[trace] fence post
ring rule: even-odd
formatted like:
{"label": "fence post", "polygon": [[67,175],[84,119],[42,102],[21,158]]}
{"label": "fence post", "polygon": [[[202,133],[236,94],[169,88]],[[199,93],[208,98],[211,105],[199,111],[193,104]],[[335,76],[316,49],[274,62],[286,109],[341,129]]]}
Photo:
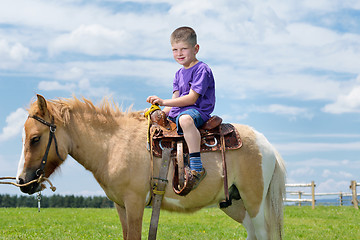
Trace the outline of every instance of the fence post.
{"label": "fence post", "polygon": [[312,194],[312,209],[315,209],[315,186],[316,186],[314,181],[311,182]]}
{"label": "fence post", "polygon": [[352,180],[351,183],[350,187],[352,190],[352,199],[353,205],[355,209],[359,209],[358,207],[357,192],[357,188],[356,190],[357,184],[355,180]]}
{"label": "fence post", "polygon": [[[301,199],[302,193],[301,191],[298,191],[298,195],[300,201]],[[299,200],[298,206],[301,206],[301,200],[300,202]]]}
{"label": "fence post", "polygon": [[340,202],[339,201],[340,206],[343,206],[343,194],[341,191],[339,195],[339,200]]}

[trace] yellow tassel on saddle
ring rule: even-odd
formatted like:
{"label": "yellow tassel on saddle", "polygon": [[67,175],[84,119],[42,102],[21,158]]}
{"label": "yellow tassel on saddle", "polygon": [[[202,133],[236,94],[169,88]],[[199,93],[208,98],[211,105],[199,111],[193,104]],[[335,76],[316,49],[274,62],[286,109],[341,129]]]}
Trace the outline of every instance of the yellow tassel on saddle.
{"label": "yellow tassel on saddle", "polygon": [[148,109],[149,110],[145,112],[145,117],[151,118],[150,117],[151,113],[157,110],[161,110],[161,108],[157,105],[153,105]]}
{"label": "yellow tassel on saddle", "polygon": [[153,105],[147,110],[149,111],[146,111],[144,115],[147,119],[148,117],[148,123],[147,140],[147,148],[149,152],[150,150],[150,135],[151,119],[151,113],[157,110],[161,110],[161,108],[157,105]]}

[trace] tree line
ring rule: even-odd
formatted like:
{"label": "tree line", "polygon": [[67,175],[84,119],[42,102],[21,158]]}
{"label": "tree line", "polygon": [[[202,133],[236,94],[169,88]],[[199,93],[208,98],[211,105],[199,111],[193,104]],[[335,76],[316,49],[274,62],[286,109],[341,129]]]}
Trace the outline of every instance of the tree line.
{"label": "tree line", "polygon": [[[42,196],[40,201],[41,205],[41,208],[114,208],[114,203],[106,197],[98,196],[92,196],[88,197],[80,196],[68,195],[64,196],[55,194],[49,197],[47,196]],[[21,196],[5,194],[6,195],[0,195],[0,207],[4,208],[9,207],[13,208],[20,207],[38,207],[38,199],[37,195],[31,196]]]}

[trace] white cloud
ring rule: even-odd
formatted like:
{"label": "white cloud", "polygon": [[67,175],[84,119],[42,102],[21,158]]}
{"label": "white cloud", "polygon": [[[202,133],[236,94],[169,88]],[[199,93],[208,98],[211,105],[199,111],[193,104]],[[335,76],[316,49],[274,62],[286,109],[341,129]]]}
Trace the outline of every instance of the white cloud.
{"label": "white cloud", "polygon": [[13,112],[8,116],[6,118],[6,123],[7,125],[3,128],[1,133],[0,134],[0,142],[5,141],[20,134],[22,128],[26,120],[28,114],[23,108],[19,108],[14,112]]}
{"label": "white cloud", "polygon": [[256,106],[252,108],[253,110],[251,111],[266,113],[270,113],[278,115],[282,115],[289,116],[291,120],[295,120],[298,117],[310,119],[314,116],[310,113],[309,112],[306,108],[302,108],[277,104],[270,104],[272,105],[264,106]]}
{"label": "white cloud", "polygon": [[[6,8],[0,9],[0,14],[6,22],[20,24],[37,29],[43,29],[43,39],[47,39],[46,45],[50,54],[58,54],[66,52],[105,57],[113,55],[158,59],[171,58],[168,37],[173,29],[181,25],[191,25],[197,30],[201,49],[199,56],[206,61],[214,61],[213,67],[220,88],[233,84],[236,94],[241,89],[244,96],[258,93],[305,100],[333,100],[344,91],[341,83],[325,74],[306,73],[307,69],[318,70],[322,72],[358,72],[358,62],[360,62],[359,43],[359,36],[355,34],[345,34],[310,23],[306,17],[313,11],[329,12],[356,5],[354,1],[349,5],[339,1],[325,5],[323,1],[313,4],[290,1],[285,4],[277,0],[265,1],[189,1],[179,2],[154,0],[150,3],[168,3],[170,11],[166,12],[158,12],[154,14],[117,12],[97,2],[79,4],[75,1],[58,2],[40,1],[30,4],[26,1],[15,0],[8,3]],[[83,73],[72,72],[67,76],[56,71],[48,74],[64,79],[69,78],[91,78]],[[106,75],[107,71],[100,72],[108,60],[94,62],[94,71]],[[28,70],[37,74],[41,66],[36,66]],[[132,76],[142,76],[144,71],[133,71]],[[189,11],[185,11],[189,3],[196,6]],[[184,14],[190,15],[188,20],[178,18]],[[222,71],[220,63],[225,63],[228,68]],[[193,17],[201,19],[194,23]],[[128,60],[135,66],[136,61]],[[135,0],[140,4],[143,0]],[[43,21],[45,13],[47,21]],[[22,6],[26,11],[17,7]],[[325,85],[327,90],[323,90]]]}
{"label": "white cloud", "polygon": [[315,158],[309,158],[311,159],[307,159],[299,161],[291,161],[291,159],[288,159],[287,164],[290,168],[301,168],[304,166],[306,166],[310,168],[317,168],[324,169],[331,168],[339,170],[341,166],[345,169],[359,169],[360,167],[360,161],[351,161],[346,159],[342,160],[327,159]]}
{"label": "white cloud", "polygon": [[332,171],[328,169],[324,169],[322,173],[322,177],[327,178],[336,176],[337,178],[342,179],[340,178],[345,179],[350,179],[354,177],[353,174],[349,173],[350,172],[340,171]]}
{"label": "white cloud", "polygon": [[4,39],[0,39],[0,68],[4,68],[5,69],[9,68],[13,68],[17,66],[27,59],[30,58],[31,52],[28,48],[24,47],[21,43],[10,43],[6,40]]}
{"label": "white cloud", "polygon": [[95,86],[94,87],[88,79],[81,79],[78,83],[79,91],[82,93],[86,94],[87,96],[98,97],[110,96],[112,95],[112,91],[107,87]]}
{"label": "white cloud", "polygon": [[323,182],[320,182],[316,183],[316,192],[321,193],[334,193],[342,191],[350,189],[349,188],[350,181],[339,180],[342,178],[340,177],[335,179],[333,178],[328,179]]}
{"label": "white cloud", "polygon": [[301,153],[322,152],[343,151],[360,151],[360,142],[335,143],[319,142],[291,142],[287,143],[275,143],[274,146],[283,154],[296,154]]}
{"label": "white cloud", "polygon": [[83,69],[73,66],[75,67],[70,67],[70,69],[63,69],[58,71],[57,70],[55,74],[56,78],[66,80],[76,80],[81,78],[84,76],[84,72]]}
{"label": "white cloud", "polygon": [[288,175],[289,175],[290,178],[308,178],[314,176],[315,172],[316,171],[308,166],[306,167],[300,168],[294,169],[296,170],[291,170]]}
{"label": "white cloud", "polygon": [[169,12],[169,14],[179,16],[181,16],[185,18],[188,17],[192,17],[192,16],[201,14],[208,10],[212,10],[213,6],[212,7],[211,1],[203,0],[190,0],[192,1],[186,0],[188,1],[178,1],[174,2]]}
{"label": "white cloud", "polygon": [[333,172],[328,169],[324,169],[322,173],[322,177],[326,178],[331,177],[333,173],[331,173]]}
{"label": "white cloud", "polygon": [[[274,56],[270,55],[267,49],[263,49],[265,53],[249,51],[245,54],[251,55],[245,60],[238,60],[242,63],[236,64],[235,61],[231,62],[226,66],[222,65],[209,65],[212,67],[217,84],[217,89],[228,91],[228,96],[234,97],[241,96],[245,98],[252,98],[254,93],[262,95],[273,96],[281,98],[285,98],[305,100],[335,100],[337,95],[341,92],[348,90],[347,84],[340,82],[333,76],[314,74],[303,70],[307,68],[311,69],[311,66],[304,66],[303,57],[299,57],[299,59],[289,59],[289,54],[282,55],[282,52],[273,52]],[[264,56],[264,58],[255,58],[260,55]],[[292,52],[294,50],[283,48]],[[293,52],[294,56],[299,53]],[[277,54],[283,57],[275,56]],[[326,86],[326,91],[323,90]]]}
{"label": "white cloud", "polygon": [[[70,62],[65,66],[65,73],[69,71],[68,69],[76,68],[81,70],[81,76],[87,78],[91,81],[93,79],[97,79],[98,81],[102,79],[117,77],[118,80],[126,79],[126,77],[137,77],[143,79],[148,83],[152,85],[161,86],[170,86],[172,82],[172,79],[176,71],[180,67],[174,62],[165,61],[159,60],[160,61],[152,60],[138,60],[140,59],[132,60],[125,59],[123,60],[112,60],[102,61],[100,65],[98,61]],[[68,73],[74,80],[78,80],[75,75],[71,76],[72,73]],[[63,72],[62,67],[57,71],[58,73]],[[57,75],[61,77],[61,75]]]}
{"label": "white cloud", "polygon": [[112,92],[108,87],[94,86],[89,79],[85,78],[83,78],[78,80],[74,80],[71,82],[67,81],[63,82],[55,81],[43,81],[39,82],[38,87],[39,90],[46,91],[66,91],[74,94],[78,94],[89,97],[96,97],[111,96]]}
{"label": "white cloud", "polygon": [[344,1],[340,0],[334,0],[330,1],[326,0],[319,0],[315,2],[311,0],[304,0],[306,1],[301,1],[304,7],[312,9],[316,11],[320,11],[324,12],[329,11],[327,12],[332,12],[339,9],[346,8],[344,9],[355,7],[359,8],[360,6],[359,2],[355,0]]}
{"label": "white cloud", "polygon": [[225,114],[221,115],[221,117],[223,120],[223,122],[238,122],[248,118],[248,114],[246,113],[242,114],[234,115]]}
{"label": "white cloud", "polygon": [[[233,115],[225,114],[221,115],[225,121],[238,122],[248,118],[251,113],[261,113],[278,115],[283,116],[287,118],[291,121],[296,121],[297,119],[304,118],[310,120],[313,118],[313,114],[306,108],[297,107],[278,104],[272,104],[268,105],[261,106],[255,105],[251,105],[241,108],[242,114]],[[235,109],[236,113],[240,106],[230,104],[225,106],[228,108]]]}
{"label": "white cloud", "polygon": [[56,81],[41,81],[40,83],[39,81],[38,88],[40,90],[46,91],[63,90],[71,92],[75,90],[76,88],[76,84],[74,83],[70,83],[62,84]]}
{"label": "white cloud", "polygon": [[330,104],[327,104],[322,110],[325,112],[336,114],[349,113],[359,113],[360,111],[360,85],[356,85],[348,94],[343,94],[339,95],[336,101]]}
{"label": "white cloud", "polygon": [[299,138],[308,138],[306,139],[315,138],[323,138],[330,139],[337,138],[335,139],[346,138],[352,138],[356,139],[360,138],[360,134],[354,133],[335,133],[337,132],[329,133],[311,133],[313,134],[308,133],[288,132],[278,132],[274,134],[278,137],[283,137],[287,138],[291,137],[292,139]]}
{"label": "white cloud", "polygon": [[55,2],[40,0],[31,2],[24,0],[12,0],[2,4],[0,11],[0,15],[3,22],[9,22],[18,25],[31,27],[35,29],[50,29],[53,31],[65,31],[70,29],[74,26],[79,26],[85,22],[93,22],[94,16],[101,21],[109,13],[104,8],[90,4],[78,4],[72,1],[62,2]]}
{"label": "white cloud", "polygon": [[[288,40],[285,44],[296,44],[302,46],[318,47],[322,47],[332,43],[340,38],[339,34],[338,34],[331,30],[320,27],[309,25],[311,24],[295,23],[296,24],[291,24],[287,27],[288,35]],[[279,37],[284,37],[283,35]]]}
{"label": "white cloud", "polygon": [[344,171],[340,171],[335,175],[338,176],[340,177],[338,178],[345,178],[349,179],[354,178],[354,175],[351,173]]}
{"label": "white cloud", "polygon": [[130,45],[130,39],[128,35],[125,31],[119,30],[114,30],[110,29],[98,24],[93,25],[82,25],[71,32],[71,33],[62,35],[58,37],[51,43],[49,48],[50,54],[55,54],[63,52],[74,52],[86,54],[94,56],[118,55],[129,54],[125,49]]}

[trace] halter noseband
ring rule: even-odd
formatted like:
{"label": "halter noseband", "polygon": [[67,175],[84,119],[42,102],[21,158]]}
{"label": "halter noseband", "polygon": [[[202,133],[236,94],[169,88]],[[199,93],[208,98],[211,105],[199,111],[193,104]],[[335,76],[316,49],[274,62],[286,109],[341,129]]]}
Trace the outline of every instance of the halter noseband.
{"label": "halter noseband", "polygon": [[47,159],[50,148],[51,147],[52,139],[54,139],[55,145],[56,153],[60,160],[63,161],[58,151],[58,146],[55,134],[56,129],[56,125],[54,123],[54,118],[52,119],[52,123],[50,123],[39,117],[35,115],[30,115],[27,117],[32,118],[49,127],[50,132],[49,137],[48,145],[47,145],[45,153],[41,161],[41,165],[40,166],[36,171],[36,174],[39,178],[43,173],[44,175],[44,169],[47,162]]}

